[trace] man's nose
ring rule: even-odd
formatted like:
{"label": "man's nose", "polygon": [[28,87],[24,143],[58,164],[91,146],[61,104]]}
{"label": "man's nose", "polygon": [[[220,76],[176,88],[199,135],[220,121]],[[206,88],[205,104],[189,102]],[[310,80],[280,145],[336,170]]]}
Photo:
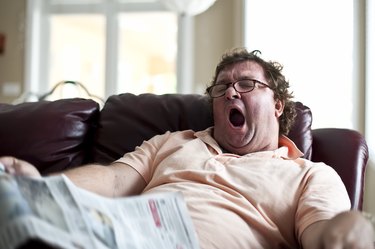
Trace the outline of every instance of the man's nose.
{"label": "man's nose", "polygon": [[241,97],[240,95],[235,89],[233,85],[231,85],[226,89],[225,96],[228,100],[233,99],[237,99]]}

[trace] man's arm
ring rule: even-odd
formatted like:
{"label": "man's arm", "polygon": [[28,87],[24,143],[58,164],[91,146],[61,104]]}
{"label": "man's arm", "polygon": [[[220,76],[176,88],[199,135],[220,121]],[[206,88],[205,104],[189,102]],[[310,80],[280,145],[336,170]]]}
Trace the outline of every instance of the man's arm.
{"label": "man's arm", "polygon": [[333,218],[329,220],[320,221],[312,224],[306,228],[302,235],[302,245],[304,249],[339,249],[348,248],[369,249],[374,248],[374,232],[371,223],[364,218],[360,212],[356,211],[347,211],[337,215]]}
{"label": "man's arm", "polygon": [[66,175],[73,183],[80,187],[104,196],[111,197],[119,197],[140,194],[147,184],[139,173],[133,168],[126,164],[120,163],[114,163],[108,166],[98,165],[88,165],[68,170],[62,173]]}
{"label": "man's arm", "polygon": [[[139,194],[145,188],[146,184],[142,176],[133,168],[128,165],[121,163],[114,163],[108,166],[91,164],[93,165],[87,165],[61,172],[58,174],[64,174],[77,186],[104,196],[111,197],[118,197]],[[25,161],[17,159],[13,157],[0,157],[0,162],[4,167],[6,172],[10,174],[36,177],[40,177],[40,174],[36,168],[36,167]]]}

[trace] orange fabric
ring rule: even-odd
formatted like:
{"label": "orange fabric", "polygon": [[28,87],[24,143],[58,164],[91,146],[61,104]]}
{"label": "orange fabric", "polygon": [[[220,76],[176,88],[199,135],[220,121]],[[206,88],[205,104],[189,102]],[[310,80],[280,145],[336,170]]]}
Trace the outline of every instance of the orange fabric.
{"label": "orange fabric", "polygon": [[280,137],[280,148],[274,151],[264,151],[240,156],[228,153],[223,153],[216,141],[211,137],[212,127],[204,131],[196,132],[190,130],[166,134],[155,137],[145,142],[133,152],[126,154],[117,161],[130,165],[140,173],[148,184],[143,194],[173,191],[179,191],[183,193],[199,239],[201,248],[297,248],[302,233],[307,226],[319,220],[332,218],[336,213],[350,209],[350,201],[345,188],[340,178],[332,168],[322,163],[315,163],[299,158],[302,154],[296,147],[292,141],[285,137]]}

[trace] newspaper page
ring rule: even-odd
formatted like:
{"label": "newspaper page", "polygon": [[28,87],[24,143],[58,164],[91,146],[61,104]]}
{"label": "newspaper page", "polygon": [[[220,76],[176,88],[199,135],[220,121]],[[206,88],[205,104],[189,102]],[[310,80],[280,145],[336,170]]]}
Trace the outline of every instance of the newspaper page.
{"label": "newspaper page", "polygon": [[199,247],[195,232],[183,198],[180,193],[157,194],[114,199],[100,196],[77,187],[65,176],[54,176],[35,179],[4,174],[0,174],[0,249],[14,249],[25,243],[31,238],[38,239],[55,248],[120,249],[151,249],[155,248],[192,249],[198,249]]}

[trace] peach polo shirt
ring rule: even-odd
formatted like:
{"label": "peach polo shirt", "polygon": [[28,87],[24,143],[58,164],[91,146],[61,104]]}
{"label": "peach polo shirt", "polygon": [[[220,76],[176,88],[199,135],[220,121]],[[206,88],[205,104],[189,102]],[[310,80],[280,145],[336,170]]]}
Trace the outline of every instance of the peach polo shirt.
{"label": "peach polo shirt", "polygon": [[175,191],[181,191],[188,207],[202,249],[223,248],[295,248],[299,246],[302,232],[311,224],[317,221],[330,218],[339,212],[350,209],[350,201],[344,185],[336,172],[330,167],[322,163],[316,163],[300,158],[302,154],[291,140],[284,136],[280,137],[279,141],[280,147],[274,151],[263,151],[240,156],[229,153],[224,153],[211,135],[213,127],[197,132],[189,130],[158,135],[136,148],[134,152],[128,153],[117,161],[129,165],[139,172],[148,184],[142,194]]}

